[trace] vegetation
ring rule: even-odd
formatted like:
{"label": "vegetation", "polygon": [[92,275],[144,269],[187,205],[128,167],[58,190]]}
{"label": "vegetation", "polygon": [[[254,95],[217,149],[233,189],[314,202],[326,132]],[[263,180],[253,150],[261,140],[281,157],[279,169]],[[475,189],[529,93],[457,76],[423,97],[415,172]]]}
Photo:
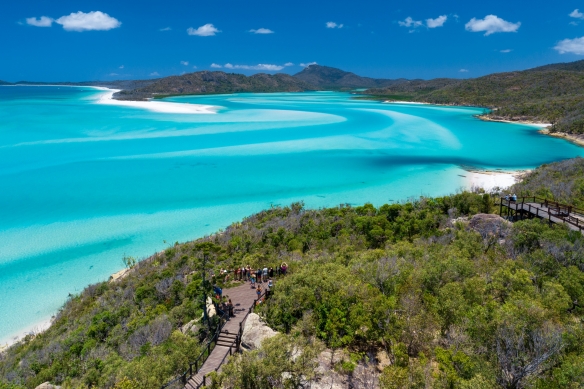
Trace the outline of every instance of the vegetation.
{"label": "vegetation", "polygon": [[[258,311],[280,335],[264,343],[261,349],[232,358],[220,374],[213,377],[211,387],[240,388],[298,388],[321,377],[315,359],[326,347],[334,354],[347,356],[335,362],[335,370],[350,377],[361,363],[375,363],[378,352],[384,352],[392,363],[384,367],[378,379],[381,388],[575,388],[584,386],[584,306],[584,239],[581,234],[531,219],[511,225],[499,218],[497,226],[464,222],[461,217],[495,211],[495,195],[465,192],[441,198],[424,198],[402,204],[343,206],[309,211],[298,203],[257,213],[217,234],[194,242],[173,245],[162,252],[135,264],[129,256],[124,262],[132,270],[118,282],[93,284],[65,304],[50,329],[0,354],[0,388],[32,388],[46,381],[68,388],[157,388],[181,372],[199,353],[207,331],[183,334],[178,328],[201,316],[201,293],[211,285],[202,283],[203,259],[215,271],[240,265],[271,266],[287,262],[291,273],[276,283],[273,296]],[[565,169],[569,162],[543,167],[524,183],[526,190],[537,190],[542,175]],[[572,161],[573,172],[555,180],[569,182],[583,166],[581,160]]]}
{"label": "vegetation", "polygon": [[541,166],[524,176],[522,180],[510,189],[520,196],[536,196],[553,200],[562,203],[584,209],[584,159],[580,158],[576,158]]}
{"label": "vegetation", "polygon": [[294,75],[294,77],[307,83],[318,89],[330,89],[334,90],[343,89],[368,88],[380,88],[392,85],[407,80],[401,79],[396,80],[384,79],[376,79],[359,76],[353,73],[330,67],[314,64],[307,67],[300,72]]}
{"label": "vegetation", "polygon": [[115,94],[115,98],[120,99],[139,100],[159,96],[197,94],[213,94],[247,92],[295,92],[314,89],[314,87],[287,74],[279,74],[271,75],[260,73],[248,77],[244,75],[217,71],[213,72],[202,71],[178,76],[165,77],[157,80],[151,84],[144,87],[125,90]]}
{"label": "vegetation", "polygon": [[493,119],[518,120],[527,120],[553,123],[552,130],[576,134],[584,134],[584,60],[573,63],[549,65],[544,67],[518,72],[498,73],[474,79],[461,80],[441,79],[426,81],[421,80],[407,81],[385,88],[370,89],[364,93],[384,98],[391,98],[397,100],[409,100],[439,104],[469,105],[489,107],[494,110],[486,116]]}

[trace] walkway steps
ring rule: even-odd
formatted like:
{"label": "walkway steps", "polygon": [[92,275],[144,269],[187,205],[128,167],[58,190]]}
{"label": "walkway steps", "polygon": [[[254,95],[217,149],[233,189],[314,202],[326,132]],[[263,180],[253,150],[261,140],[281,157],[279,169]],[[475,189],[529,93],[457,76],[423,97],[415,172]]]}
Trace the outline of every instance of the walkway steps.
{"label": "walkway steps", "polygon": [[184,388],[187,389],[197,389],[201,387],[204,381],[204,376],[213,371],[218,371],[230,353],[230,348],[232,353],[235,352],[237,335],[246,318],[250,308],[258,297],[255,289],[251,287],[249,283],[240,286],[223,290],[223,295],[232,300],[234,307],[234,316],[227,321],[222,329],[215,346],[197,374],[190,378]]}

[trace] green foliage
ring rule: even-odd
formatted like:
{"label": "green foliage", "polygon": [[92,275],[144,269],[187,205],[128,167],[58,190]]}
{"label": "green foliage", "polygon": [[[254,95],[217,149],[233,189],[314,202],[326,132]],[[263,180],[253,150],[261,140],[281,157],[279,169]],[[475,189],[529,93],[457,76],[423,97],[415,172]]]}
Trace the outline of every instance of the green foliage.
{"label": "green foliage", "polygon": [[485,237],[462,222],[450,228],[452,219],[494,209],[491,195],[464,192],[455,195],[376,207],[371,204],[308,210],[300,203],[272,208],[249,217],[218,234],[193,242],[177,244],[136,264],[126,277],[115,282],[92,285],[66,303],[48,331],[7,350],[0,358],[0,377],[30,389],[46,381],[69,388],[83,387],[156,389],[182,372],[201,350],[201,339],[177,330],[183,325],[202,316],[201,293],[215,283],[228,288],[231,281],[212,277],[221,269],[232,269],[236,266],[275,267],[286,261],[290,275],[277,280],[271,298],[257,310],[270,326],[283,334],[266,341],[261,349],[233,357],[212,380],[213,387],[236,388],[293,388],[319,378],[314,360],[325,346],[345,357],[330,365],[339,373],[356,376],[363,361],[370,361],[376,351],[385,350],[392,364],[384,368],[378,380],[381,388],[482,388],[505,387],[564,388],[582,381],[584,274],[584,237],[565,228],[533,220],[514,223],[485,250]]}
{"label": "green foliage", "polygon": [[584,95],[582,91],[584,87],[584,73],[580,67],[571,67],[555,68],[551,67],[545,69],[493,74],[473,79],[460,80],[450,79],[420,80],[405,81],[380,89],[370,89],[364,93],[386,99],[390,98],[398,100],[421,101],[436,104],[451,104],[488,107],[494,110],[485,116],[496,119],[541,121],[553,124],[552,130],[570,133],[584,133]]}

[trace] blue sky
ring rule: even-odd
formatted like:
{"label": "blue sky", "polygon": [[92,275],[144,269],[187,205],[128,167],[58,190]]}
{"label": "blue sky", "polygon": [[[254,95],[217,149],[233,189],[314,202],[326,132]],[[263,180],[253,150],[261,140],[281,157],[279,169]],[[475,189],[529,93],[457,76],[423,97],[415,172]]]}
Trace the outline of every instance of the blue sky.
{"label": "blue sky", "polygon": [[496,0],[485,2],[453,1],[411,1],[300,0],[294,1],[264,0],[150,1],[133,2],[105,0],[93,1],[35,0],[23,2],[5,2],[0,13],[0,35],[3,41],[0,56],[0,80],[72,81],[152,78],[208,69],[250,74],[262,71],[272,73],[279,71],[293,74],[301,70],[303,65],[314,62],[373,77],[394,78],[475,77],[494,72],[524,69],[544,64],[584,59],[584,1]]}

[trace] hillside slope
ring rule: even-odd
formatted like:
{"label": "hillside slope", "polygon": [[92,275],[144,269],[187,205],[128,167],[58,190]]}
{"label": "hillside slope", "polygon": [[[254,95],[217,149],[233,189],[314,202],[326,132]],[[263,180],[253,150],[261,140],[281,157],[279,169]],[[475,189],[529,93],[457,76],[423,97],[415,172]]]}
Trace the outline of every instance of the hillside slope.
{"label": "hillside slope", "polygon": [[371,89],[365,92],[367,94],[396,99],[409,100],[439,104],[469,105],[489,107],[494,111],[488,115],[491,119],[526,120],[553,123],[552,130],[575,134],[584,133],[584,72],[558,69],[580,69],[583,63],[559,64],[532,70],[492,74],[479,78],[463,80],[432,80],[425,82],[429,87],[419,87],[415,84],[404,83],[386,88]]}
{"label": "hillside slope", "polygon": [[367,88],[378,88],[393,85],[405,80],[377,79],[359,76],[353,73],[344,71],[339,69],[315,64],[307,67],[300,72],[294,75],[294,77],[320,89],[344,89]]}
{"label": "hillside slope", "polygon": [[124,99],[137,100],[150,98],[155,96],[199,94],[212,94],[246,92],[266,93],[271,92],[297,92],[314,89],[313,86],[286,74],[280,74],[270,75],[261,73],[250,76],[246,76],[242,74],[227,73],[218,71],[202,71],[183,75],[161,78],[146,86],[122,91],[114,96],[118,99]]}
{"label": "hillside slope", "polygon": [[[257,268],[288,263],[290,274],[276,282],[273,296],[257,309],[269,326],[285,334],[262,349],[231,359],[219,377],[225,389],[300,387],[291,381],[299,377],[307,384],[317,383],[321,373],[312,362],[291,357],[315,341],[323,343],[340,357],[328,359],[332,369],[350,377],[358,362],[372,366],[381,389],[409,387],[460,388],[566,388],[565,383],[584,384],[584,329],[580,323],[584,310],[584,238],[579,234],[532,219],[511,225],[496,216],[481,215],[469,221],[464,217],[496,210],[492,195],[465,192],[450,196],[375,207],[370,204],[308,210],[299,203],[263,211],[232,225],[220,233],[192,242],[177,244],[140,262],[121,281],[93,284],[67,302],[49,330],[0,354],[0,389],[33,388],[46,381],[68,388],[157,389],[184,370],[199,353],[207,333],[199,322],[197,332],[179,331],[184,324],[201,317],[201,294],[211,286],[202,284],[203,257],[209,273],[247,265]],[[290,359],[301,360],[301,371],[289,371]],[[223,277],[216,277],[219,286],[227,286]],[[372,388],[353,382],[353,388]],[[573,177],[557,177],[568,183]]]}

